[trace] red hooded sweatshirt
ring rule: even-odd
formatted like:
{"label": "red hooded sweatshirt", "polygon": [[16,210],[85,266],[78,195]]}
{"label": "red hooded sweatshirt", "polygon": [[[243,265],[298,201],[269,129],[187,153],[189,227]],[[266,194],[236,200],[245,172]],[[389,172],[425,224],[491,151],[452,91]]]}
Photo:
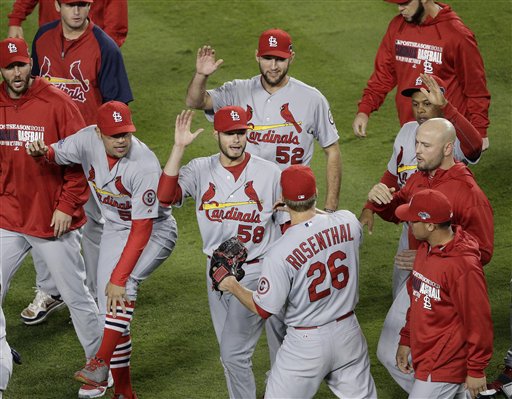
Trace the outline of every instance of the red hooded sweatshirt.
{"label": "red hooded sweatshirt", "polygon": [[407,282],[411,303],[406,318],[406,324],[400,333],[400,344],[411,348],[415,378],[426,382],[430,374],[432,382],[463,383],[467,375],[480,379],[492,356],[493,340],[493,329],[486,283],[479,259],[478,245],[471,235],[463,231],[460,226],[454,226],[455,236],[448,244],[431,248],[427,242],[422,242],[418,249],[411,277]]}
{"label": "red hooded sweatshirt", "polygon": [[396,86],[397,90],[395,98],[400,124],[414,120],[409,97],[401,96],[401,91],[406,88],[422,73],[435,74],[446,82],[451,103],[471,122],[483,137],[487,137],[488,117],[488,110],[490,103],[490,95],[487,89],[483,62],[474,35],[448,5],[437,3],[442,8],[435,18],[428,17],[421,25],[409,23],[400,15],[392,19],[376,55],[374,71],[368,82],[357,110],[368,115],[380,108],[387,94]]}
{"label": "red hooded sweatshirt", "polygon": [[89,194],[86,181],[81,166],[65,167],[47,163],[45,157],[33,158],[26,153],[25,146],[34,140],[41,139],[48,145],[59,141],[83,128],[85,123],[77,107],[65,93],[54,87],[44,79],[36,77],[26,93],[18,100],[10,99],[5,82],[0,85],[0,228],[42,238],[53,237],[54,231],[50,224],[55,208],[72,216],[71,230],[81,227],[86,221],[82,205],[87,201]]}
{"label": "red hooded sweatshirt", "polygon": [[[399,221],[394,212],[398,206],[409,202],[416,192],[426,189],[435,189],[446,195],[452,205],[453,213],[452,223],[459,225],[477,240],[481,254],[481,261],[483,265],[488,264],[492,257],[494,242],[494,234],[493,211],[488,199],[477,184],[470,170],[462,163],[458,162],[447,170],[437,169],[433,177],[427,172],[420,171],[409,177],[404,187],[395,193],[392,202],[386,205],[379,205],[372,203],[367,203],[366,207],[374,211],[385,220],[398,223]],[[410,231],[409,238],[410,250],[418,247],[418,241],[414,239]]]}

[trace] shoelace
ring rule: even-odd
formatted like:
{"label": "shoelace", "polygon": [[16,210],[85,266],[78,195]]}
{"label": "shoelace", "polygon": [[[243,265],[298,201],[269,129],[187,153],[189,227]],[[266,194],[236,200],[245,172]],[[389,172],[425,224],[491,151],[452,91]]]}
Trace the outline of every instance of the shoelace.
{"label": "shoelace", "polygon": [[49,297],[47,294],[40,290],[36,288],[34,288],[36,293],[36,296],[33,301],[29,304],[28,308],[33,311],[39,308],[46,308],[46,301]]}
{"label": "shoelace", "polygon": [[89,362],[85,367],[86,369],[90,371],[94,371],[98,368],[104,366],[103,362],[96,358],[94,358],[89,361]]}

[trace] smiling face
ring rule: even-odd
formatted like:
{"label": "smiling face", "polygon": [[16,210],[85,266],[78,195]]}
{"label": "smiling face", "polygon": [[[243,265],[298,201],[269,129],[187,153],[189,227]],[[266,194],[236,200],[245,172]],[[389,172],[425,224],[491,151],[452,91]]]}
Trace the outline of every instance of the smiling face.
{"label": "smiling face", "polygon": [[236,130],[228,132],[217,132],[217,138],[221,155],[221,163],[226,166],[231,165],[235,165],[243,161],[247,140],[246,134],[247,130]]}
{"label": "smiling face", "polygon": [[18,99],[27,91],[30,86],[31,82],[31,64],[18,62],[14,62],[6,68],[0,68],[0,71],[3,79],[6,83],[9,96],[13,99]]}
{"label": "smiling face", "polygon": [[284,58],[273,56],[266,56],[256,57],[262,78],[262,82],[265,88],[278,88],[284,86],[288,80],[287,76],[290,64],[293,60],[294,54],[289,58]]}
{"label": "smiling face", "polygon": [[105,148],[106,153],[110,156],[116,158],[121,158],[125,157],[128,153],[131,147],[132,141],[132,133],[121,133],[109,136],[109,135],[102,134],[99,130],[96,131],[99,132]]}

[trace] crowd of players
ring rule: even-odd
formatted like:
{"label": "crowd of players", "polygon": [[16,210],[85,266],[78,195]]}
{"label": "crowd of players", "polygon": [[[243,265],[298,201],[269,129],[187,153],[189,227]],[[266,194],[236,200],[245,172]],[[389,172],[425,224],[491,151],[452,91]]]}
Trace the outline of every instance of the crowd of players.
{"label": "crowd of players", "polygon": [[[222,64],[210,46],[198,48],[195,73],[187,91],[186,106],[202,110],[213,123],[219,153],[180,164],[185,151],[202,131],[191,132],[192,111],[184,111],[177,115],[173,148],[163,171],[153,152],[137,138],[128,105],[133,98],[120,49],[127,36],[127,2],[119,0],[40,0],[40,26],[29,53],[20,24],[39,1],[16,0],[9,18],[9,38],[0,42],[0,166],[3,174],[0,184],[1,296],[4,300],[13,276],[30,250],[37,273],[36,299],[21,313],[24,324],[38,324],[65,303],[86,356],[86,365],[74,375],[80,383],[78,398],[100,398],[113,385],[115,398],[136,398],[130,378],[131,324],[139,285],[171,254],[177,239],[177,227],[170,208],[181,206],[187,197],[193,197],[207,265],[214,250],[228,238],[236,236],[249,250],[242,280],[226,277],[215,292],[207,272],[208,301],[230,398],[256,398],[256,387],[251,358],[264,325],[271,359],[265,398],[313,397],[323,379],[338,397],[376,397],[366,342],[357,320],[359,250],[365,225],[371,233],[375,214],[394,223],[404,222],[393,271],[393,301],[379,339],[378,357],[393,378],[412,398],[474,397],[488,388],[502,390],[512,379],[512,362],[507,362],[500,379],[488,385],[484,372],[492,355],[492,324],[483,267],[493,254],[493,215],[491,206],[466,165],[477,163],[489,144],[487,136],[489,97],[482,60],[473,34],[448,5],[428,0],[385,0],[398,5],[399,14],[392,20],[377,52],[374,71],[365,88],[353,123],[354,135],[364,137],[370,114],[379,108],[388,93],[396,86],[396,105],[402,127],[395,140],[387,171],[370,191],[359,220],[349,211],[337,210],[341,181],[341,159],[338,133],[326,98],[319,91],[287,74],[295,55],[290,34],[277,28],[261,33],[255,57],[261,73],[250,79],[237,79],[207,91],[207,80]],[[309,167],[316,139],[326,156],[325,210],[316,209],[316,179]],[[12,372],[12,355],[5,336],[5,318],[0,311],[0,398]],[[26,211],[24,203],[37,204]]]}

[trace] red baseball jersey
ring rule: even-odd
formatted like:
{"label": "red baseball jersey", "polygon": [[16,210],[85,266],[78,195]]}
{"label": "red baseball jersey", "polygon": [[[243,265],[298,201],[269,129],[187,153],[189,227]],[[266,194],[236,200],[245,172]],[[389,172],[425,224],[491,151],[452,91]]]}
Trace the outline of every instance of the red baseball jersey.
{"label": "red baseball jersey", "polygon": [[113,100],[128,103],[134,99],[132,94],[122,56],[118,46],[97,26],[91,22],[84,33],[78,38],[74,40],[66,40],[63,35],[62,26],[59,20],[46,25],[39,29],[32,43],[33,75],[45,78],[56,87],[67,93],[77,105],[81,112],[87,125],[96,124],[96,116],[98,107],[103,103]]}

